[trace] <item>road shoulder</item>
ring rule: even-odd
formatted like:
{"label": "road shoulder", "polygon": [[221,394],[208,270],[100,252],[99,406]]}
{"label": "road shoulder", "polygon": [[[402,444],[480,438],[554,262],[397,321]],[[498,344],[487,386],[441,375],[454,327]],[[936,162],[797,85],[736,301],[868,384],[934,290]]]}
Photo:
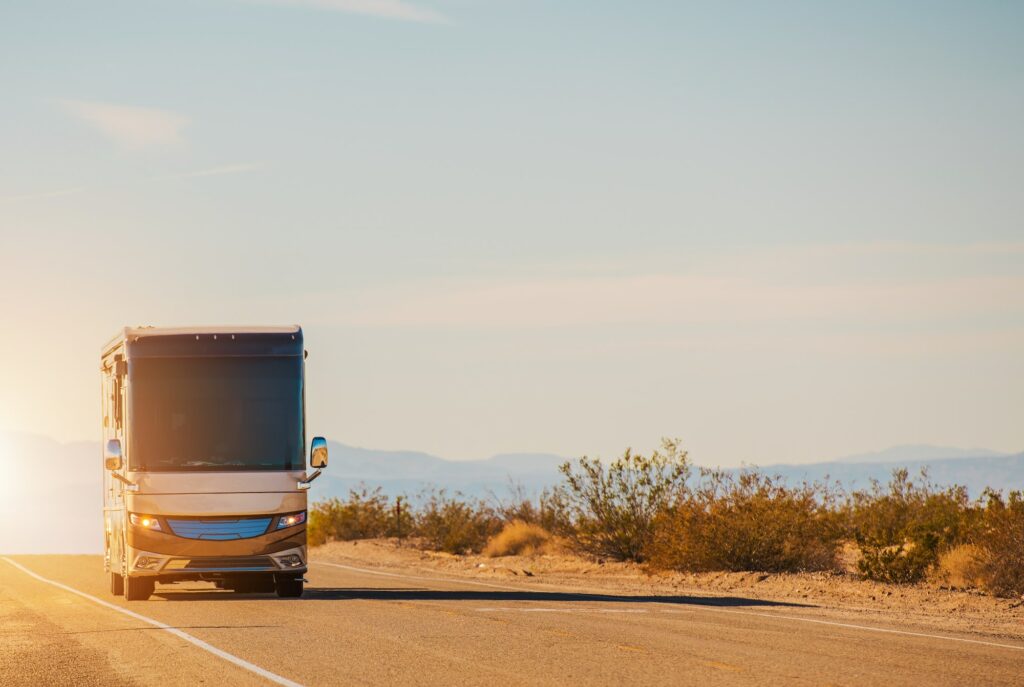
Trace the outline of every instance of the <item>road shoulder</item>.
{"label": "road shoulder", "polygon": [[[653,574],[634,564],[595,561],[567,554],[487,558],[480,555],[457,556],[420,550],[393,540],[364,540],[332,543],[313,549],[312,559],[409,574],[437,576],[524,589],[553,589],[578,592],[638,595],[692,596],[700,598],[747,599],[754,605],[769,603],[786,604],[785,612],[811,618],[827,617],[838,621],[878,625],[915,631],[972,636],[991,640],[1024,643],[1024,607],[1019,600],[998,599],[974,592],[949,590],[932,587],[887,585],[855,579],[851,576],[819,573],[771,575],[755,573]],[[767,610],[780,613],[782,607]]]}

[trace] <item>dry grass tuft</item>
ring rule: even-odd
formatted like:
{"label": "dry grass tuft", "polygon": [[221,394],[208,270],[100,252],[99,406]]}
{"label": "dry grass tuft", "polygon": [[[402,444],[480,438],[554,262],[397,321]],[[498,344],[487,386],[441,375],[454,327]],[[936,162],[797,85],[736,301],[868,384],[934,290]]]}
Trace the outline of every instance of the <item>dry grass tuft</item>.
{"label": "dry grass tuft", "polygon": [[516,555],[530,555],[534,553],[543,553],[547,551],[552,541],[550,533],[539,525],[533,524],[520,520],[515,520],[506,524],[499,534],[491,538],[483,552],[485,556],[494,557]]}
{"label": "dry grass tuft", "polygon": [[963,544],[951,548],[940,555],[932,574],[933,580],[943,585],[959,588],[972,588],[981,586],[983,582],[983,575],[982,564],[984,552],[980,547],[972,544]]}

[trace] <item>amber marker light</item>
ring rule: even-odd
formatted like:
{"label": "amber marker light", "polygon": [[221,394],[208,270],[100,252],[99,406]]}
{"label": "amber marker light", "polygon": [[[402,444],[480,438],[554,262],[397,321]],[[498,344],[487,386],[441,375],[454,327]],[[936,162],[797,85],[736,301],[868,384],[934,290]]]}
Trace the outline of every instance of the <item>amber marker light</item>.
{"label": "amber marker light", "polygon": [[131,524],[142,528],[157,531],[162,531],[159,521],[155,516],[143,515],[132,513],[129,517]]}
{"label": "amber marker light", "polygon": [[282,516],[278,522],[277,529],[280,529],[297,525],[304,523],[306,520],[306,514],[303,510],[303,512],[296,513]]}

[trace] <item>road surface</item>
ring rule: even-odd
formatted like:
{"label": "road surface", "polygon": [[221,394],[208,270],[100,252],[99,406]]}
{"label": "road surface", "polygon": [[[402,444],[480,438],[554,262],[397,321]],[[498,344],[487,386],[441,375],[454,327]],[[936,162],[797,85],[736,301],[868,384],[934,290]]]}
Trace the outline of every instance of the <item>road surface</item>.
{"label": "road surface", "polygon": [[313,562],[305,597],[296,601],[219,591],[201,584],[160,587],[149,602],[129,602],[110,596],[99,556],[12,556],[0,558],[0,685],[308,685],[589,685],[593,684],[694,685],[1019,685],[1024,683],[1024,643],[983,636],[934,633],[893,624],[857,626],[822,609],[727,597],[643,597],[592,594],[470,581],[411,571],[362,567],[357,564]]}

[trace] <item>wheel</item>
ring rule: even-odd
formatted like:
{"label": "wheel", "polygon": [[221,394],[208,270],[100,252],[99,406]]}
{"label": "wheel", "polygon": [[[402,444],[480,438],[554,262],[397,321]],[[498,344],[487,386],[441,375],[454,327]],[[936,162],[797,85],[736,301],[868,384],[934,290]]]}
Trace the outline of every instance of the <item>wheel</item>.
{"label": "wheel", "polygon": [[302,596],[303,592],[303,582],[302,578],[294,577],[278,577],[276,580],[276,592],[278,597],[285,598],[298,598]]}
{"label": "wheel", "polygon": [[146,600],[150,597],[154,590],[155,582],[152,578],[127,576],[124,580],[124,595],[126,600],[133,601],[137,600],[140,601]]}
{"label": "wheel", "polygon": [[110,591],[113,596],[123,596],[125,592],[124,587],[124,578],[119,574],[112,571],[109,573],[110,587]]}

